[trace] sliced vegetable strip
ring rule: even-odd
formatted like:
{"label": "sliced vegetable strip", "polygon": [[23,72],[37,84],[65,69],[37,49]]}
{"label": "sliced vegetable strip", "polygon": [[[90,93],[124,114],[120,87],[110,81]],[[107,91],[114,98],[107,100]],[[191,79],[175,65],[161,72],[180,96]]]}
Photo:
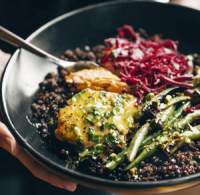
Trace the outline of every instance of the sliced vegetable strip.
{"label": "sliced vegetable strip", "polygon": [[165,124],[163,128],[165,130],[169,129],[168,128],[172,127],[172,125],[182,114],[184,110],[190,106],[190,102],[187,102],[185,103],[181,106],[173,113],[169,119]]}
{"label": "sliced vegetable strip", "polygon": [[150,123],[147,123],[145,124],[137,131],[132,140],[127,150],[127,154],[129,161],[132,161],[135,157],[138,151],[138,150],[144,139],[148,133],[150,125]]}
{"label": "sliced vegetable strip", "polygon": [[156,95],[148,101],[147,101],[143,104],[142,111],[144,112],[149,109],[150,106],[154,103],[155,103],[159,104],[161,99],[167,95],[168,94],[172,92],[178,88],[175,87],[173,88],[169,88],[165,90],[164,90],[158,94]]}
{"label": "sliced vegetable strip", "polygon": [[157,137],[157,136],[161,134],[161,130],[158,131],[153,134],[148,136],[142,143],[140,147],[140,149],[142,149],[147,145],[151,143],[153,139]]}
{"label": "sliced vegetable strip", "polygon": [[110,170],[114,170],[125,158],[126,157],[127,149],[124,149],[124,150],[115,156],[112,160],[107,162],[105,166],[106,168]]}
{"label": "sliced vegetable strip", "polygon": [[194,112],[187,115],[177,123],[177,128],[181,128],[180,129],[185,127],[186,125],[191,123],[193,121],[199,118],[200,118],[200,110],[195,110]]}
{"label": "sliced vegetable strip", "polygon": [[153,143],[149,145],[150,146],[144,148],[142,152],[138,155],[136,159],[129,164],[125,169],[126,170],[128,170],[136,166],[143,160],[149,157],[155,153],[157,151],[158,145],[156,142],[153,142]]}
{"label": "sliced vegetable strip", "polygon": [[200,139],[200,125],[195,126],[193,127],[190,125],[189,124],[190,130],[188,130],[182,133],[181,137],[181,141],[180,141],[171,149],[170,154],[171,156],[174,153],[182,146],[186,143],[190,143],[192,141],[190,140],[195,140]]}
{"label": "sliced vegetable strip", "polygon": [[176,107],[173,106],[169,107],[163,111],[158,113],[155,118],[155,122],[160,124],[162,127],[164,125],[165,121],[169,120],[168,119],[172,114],[175,110],[175,108]]}
{"label": "sliced vegetable strip", "polygon": [[168,102],[168,103],[163,105],[161,108],[162,110],[165,109],[170,106],[177,103],[191,99],[190,96],[178,96],[173,98],[172,99],[172,100]]}

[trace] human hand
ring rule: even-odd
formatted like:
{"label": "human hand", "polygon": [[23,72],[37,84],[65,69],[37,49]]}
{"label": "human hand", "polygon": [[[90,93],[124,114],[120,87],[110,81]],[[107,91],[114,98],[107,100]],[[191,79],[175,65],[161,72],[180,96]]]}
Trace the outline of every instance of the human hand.
{"label": "human hand", "polygon": [[75,191],[76,189],[76,184],[66,180],[65,178],[60,176],[56,175],[49,170],[48,170],[43,166],[30,157],[16,141],[15,139],[6,126],[1,122],[0,123],[0,148],[2,148],[8,152],[20,161],[33,175],[34,176],[56,187],[64,189],[71,191]]}
{"label": "human hand", "polygon": [[186,6],[197,9],[200,9],[200,1],[196,0],[171,0],[172,3],[174,3]]}

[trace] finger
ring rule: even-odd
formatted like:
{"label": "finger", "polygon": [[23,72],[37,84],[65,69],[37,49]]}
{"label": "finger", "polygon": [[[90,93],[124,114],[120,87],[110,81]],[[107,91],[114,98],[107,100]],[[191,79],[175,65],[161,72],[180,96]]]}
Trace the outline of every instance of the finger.
{"label": "finger", "polygon": [[48,183],[49,183],[54,186],[65,189],[71,191],[75,191],[76,189],[76,184],[72,183],[73,182],[65,181],[67,180],[63,178],[52,173],[52,172],[45,169],[42,169],[41,165],[40,168],[39,166],[37,171],[35,168],[35,173],[32,174],[34,175],[38,175],[38,171],[40,172],[39,177],[41,180],[48,181]]}
{"label": "finger", "polygon": [[35,177],[37,177],[42,180],[47,182],[52,185],[56,187],[62,188],[71,191],[75,191],[76,189],[76,184],[73,183],[68,181],[64,178],[60,176],[58,176],[50,171],[42,165],[38,163],[29,156],[28,156],[26,152],[20,148],[19,148],[16,150],[18,154],[19,152],[20,154],[21,155],[15,154],[16,156],[20,156],[20,159],[17,160],[19,160],[26,166]]}
{"label": "finger", "polygon": [[50,171],[30,157],[16,142],[14,138],[10,132],[4,124],[0,122],[0,140],[1,145],[0,146],[17,158],[33,175],[38,178],[49,183],[50,184],[56,187],[57,187],[71,191],[75,191],[76,189],[76,184],[73,183],[66,180],[64,177],[58,176]]}
{"label": "finger", "polygon": [[0,147],[1,147],[7,151],[12,154],[16,152],[14,151],[16,147],[17,144],[14,137],[13,136],[7,128],[1,121],[0,124]]}

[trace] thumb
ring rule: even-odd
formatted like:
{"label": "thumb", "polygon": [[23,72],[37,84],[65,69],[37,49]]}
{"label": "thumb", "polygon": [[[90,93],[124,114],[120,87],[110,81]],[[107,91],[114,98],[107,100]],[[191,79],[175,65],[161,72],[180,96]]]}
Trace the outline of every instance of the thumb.
{"label": "thumb", "polygon": [[16,153],[17,145],[15,138],[13,136],[6,126],[6,125],[1,122],[0,123],[0,147],[1,147],[8,152],[12,154],[15,154]]}

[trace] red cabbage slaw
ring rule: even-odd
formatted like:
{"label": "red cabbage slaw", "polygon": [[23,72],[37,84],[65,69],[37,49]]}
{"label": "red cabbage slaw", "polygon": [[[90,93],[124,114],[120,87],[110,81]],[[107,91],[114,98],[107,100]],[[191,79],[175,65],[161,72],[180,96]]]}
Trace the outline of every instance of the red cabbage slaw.
{"label": "red cabbage slaw", "polygon": [[105,41],[106,48],[104,49],[103,56],[101,62],[105,67],[118,74],[122,81],[126,82],[134,89],[132,93],[140,99],[142,99],[145,94],[150,92],[157,93],[163,89],[170,86],[178,86],[186,88],[192,88],[191,80],[193,75],[188,73],[192,69],[186,56],[178,52],[178,44],[176,41],[169,39],[162,39],[158,36],[150,37],[152,38],[144,39],[139,33],[134,30],[132,26],[124,25],[118,29],[118,34],[116,37],[107,39]]}

